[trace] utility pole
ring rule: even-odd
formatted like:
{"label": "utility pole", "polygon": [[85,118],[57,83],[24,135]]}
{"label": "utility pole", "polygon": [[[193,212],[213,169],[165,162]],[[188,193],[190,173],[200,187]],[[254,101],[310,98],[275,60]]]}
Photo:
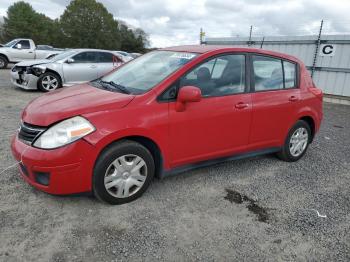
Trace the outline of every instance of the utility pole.
{"label": "utility pole", "polygon": [[251,44],[252,30],[253,26],[251,24],[250,29],[249,37],[248,46],[252,45]]}
{"label": "utility pole", "polygon": [[323,25],[323,20],[321,20],[320,28],[319,31],[318,38],[316,42],[316,46],[314,55],[312,67],[311,72],[311,77],[313,77],[316,65],[318,53],[319,48],[321,41],[321,37]]}
{"label": "utility pole", "polygon": [[262,49],[264,43],[265,37],[264,35],[263,38],[261,42],[260,49]]}
{"label": "utility pole", "polygon": [[205,40],[204,42],[203,40],[205,36],[205,33],[201,27],[200,30],[200,45],[204,44]]}

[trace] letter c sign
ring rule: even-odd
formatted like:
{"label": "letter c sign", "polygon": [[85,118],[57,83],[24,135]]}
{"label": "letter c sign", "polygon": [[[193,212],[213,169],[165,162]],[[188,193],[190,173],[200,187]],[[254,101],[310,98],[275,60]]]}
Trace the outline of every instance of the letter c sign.
{"label": "letter c sign", "polygon": [[322,56],[334,56],[335,52],[336,46],[332,44],[321,44],[320,46],[320,50],[319,55]]}

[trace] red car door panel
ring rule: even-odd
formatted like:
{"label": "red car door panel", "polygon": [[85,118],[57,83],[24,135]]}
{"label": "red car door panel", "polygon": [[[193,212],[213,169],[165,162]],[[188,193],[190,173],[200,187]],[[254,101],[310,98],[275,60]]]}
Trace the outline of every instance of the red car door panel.
{"label": "red car door panel", "polygon": [[251,135],[249,141],[250,147],[255,148],[281,146],[283,143],[286,135],[295,117],[296,105],[300,96],[299,89],[287,89],[281,90],[253,93],[252,94],[252,101],[253,105],[252,122]]}
{"label": "red car door panel", "polygon": [[[177,112],[175,109],[175,103],[171,103],[169,107],[170,125],[170,144],[172,159],[172,166],[176,166],[198,161],[219,157],[235,153],[235,152],[244,151],[248,142],[251,119],[251,94],[240,94],[229,96],[205,98],[198,102],[188,103],[184,112]],[[244,106],[237,109],[236,104],[240,105],[244,104]]]}

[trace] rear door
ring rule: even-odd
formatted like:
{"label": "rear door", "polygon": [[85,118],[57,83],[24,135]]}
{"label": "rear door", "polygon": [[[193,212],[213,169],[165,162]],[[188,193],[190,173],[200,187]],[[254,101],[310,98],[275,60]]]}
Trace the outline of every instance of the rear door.
{"label": "rear door", "polygon": [[98,52],[92,51],[84,51],[71,57],[74,61],[70,63],[67,62],[63,63],[63,72],[66,85],[67,84],[75,84],[90,81],[96,79],[98,75],[98,69],[99,63],[97,63],[98,56]]}
{"label": "rear door", "polygon": [[295,117],[298,102],[300,98],[300,89],[298,88],[297,73],[297,65],[291,62],[282,60],[278,58],[258,55],[251,55],[252,81],[253,90],[252,94],[253,112],[251,133],[249,141],[249,146],[254,149],[281,146],[284,142],[287,132],[292,125]]}
{"label": "rear door", "polygon": [[172,154],[171,158],[171,162],[172,167],[188,164],[198,161],[230,155],[236,152],[245,150],[248,142],[251,120],[251,94],[246,92],[246,73],[245,55],[239,54],[226,54],[210,59],[206,62],[199,65],[181,78],[176,88],[180,89],[184,86],[191,85],[200,88],[202,93],[202,98],[200,102],[188,103],[184,112],[178,112],[175,108],[175,102],[169,103],[169,141]]}
{"label": "rear door", "polygon": [[100,77],[106,74],[122,64],[122,61],[116,56],[112,53],[108,52],[98,52],[98,67],[97,76]]}

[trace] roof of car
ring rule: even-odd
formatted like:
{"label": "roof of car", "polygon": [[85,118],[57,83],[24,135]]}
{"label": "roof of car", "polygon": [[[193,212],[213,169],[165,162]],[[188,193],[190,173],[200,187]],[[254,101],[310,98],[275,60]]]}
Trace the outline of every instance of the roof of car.
{"label": "roof of car", "polygon": [[84,48],[80,48],[78,49],[70,49],[65,51],[69,51],[84,52],[88,51],[99,52],[109,52],[119,57],[122,56],[118,51],[111,50],[97,49]]}
{"label": "roof of car", "polygon": [[80,51],[78,52],[85,51],[94,51],[109,52],[117,52],[115,51],[110,50],[98,49],[83,48],[78,48],[80,49],[71,49],[69,50]]}
{"label": "roof of car", "polygon": [[215,51],[230,52],[230,51],[237,52],[243,52],[258,53],[268,55],[276,56],[295,61],[300,62],[300,60],[293,56],[286,54],[268,50],[245,47],[241,47],[224,45],[184,45],[182,46],[176,46],[164,48],[159,49],[161,50],[170,51],[181,52],[185,52],[198,53],[202,54]]}

